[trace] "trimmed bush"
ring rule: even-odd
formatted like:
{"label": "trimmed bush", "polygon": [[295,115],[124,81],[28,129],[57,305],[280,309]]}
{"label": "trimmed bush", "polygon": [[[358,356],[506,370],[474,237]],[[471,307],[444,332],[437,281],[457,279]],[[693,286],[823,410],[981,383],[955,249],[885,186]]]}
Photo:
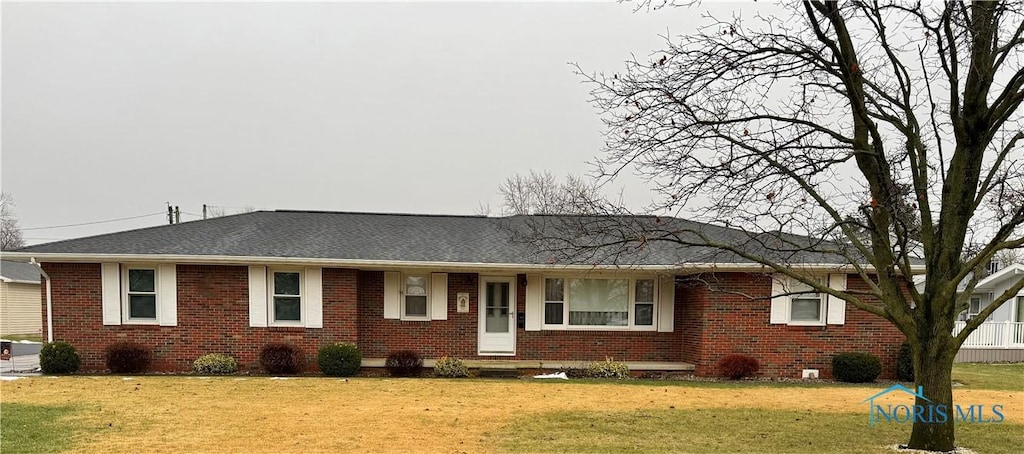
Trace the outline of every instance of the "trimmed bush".
{"label": "trimmed bush", "polygon": [[413,377],[418,376],[422,373],[423,361],[419,354],[410,350],[400,350],[390,353],[386,359],[385,366],[390,376],[397,377]]}
{"label": "trimmed bush", "polygon": [[218,353],[214,353],[201,356],[193,362],[194,373],[205,375],[216,375],[231,374],[238,371],[238,363],[234,358],[226,354]]}
{"label": "trimmed bush", "polygon": [[289,344],[281,343],[271,343],[262,348],[260,354],[260,362],[262,366],[267,373],[272,375],[293,374],[297,373],[301,368],[301,354],[296,348]]}
{"label": "trimmed bush", "polygon": [[717,364],[717,368],[720,375],[733,380],[736,380],[755,375],[759,370],[759,363],[756,359],[746,355],[740,354],[731,354],[723,357]]}
{"label": "trimmed bush", "polygon": [[318,357],[318,364],[322,373],[329,376],[335,376],[339,377],[355,375],[359,370],[361,366],[362,354],[356,345],[351,343],[338,343],[324,346],[319,350]]}
{"label": "trimmed bush", "polygon": [[615,361],[609,358],[602,362],[592,362],[587,365],[586,372],[589,378],[600,378],[623,379],[631,378],[628,367],[624,363]]}
{"label": "trimmed bush", "polygon": [[41,349],[39,355],[40,367],[43,372],[49,374],[66,374],[76,372],[80,366],[80,358],[75,348],[71,345],[62,341],[57,341],[44,344]]}
{"label": "trimmed bush", "polygon": [[119,342],[109,345],[105,350],[105,359],[107,368],[114,373],[138,373],[145,372],[148,368],[152,359],[152,354],[149,348],[137,343],[131,342]]}
{"label": "trimmed bush", "polygon": [[587,367],[576,367],[569,366],[565,367],[558,368],[558,372],[562,372],[566,374],[567,378],[574,379],[582,379],[593,378],[590,376],[590,372]]}
{"label": "trimmed bush", "polygon": [[872,382],[881,374],[881,364],[878,358],[868,353],[852,352],[839,354],[832,358],[833,375],[837,380],[850,383],[865,383]]}
{"label": "trimmed bush", "polygon": [[443,356],[435,362],[434,369],[435,375],[439,377],[452,378],[460,378],[469,376],[469,370],[462,360],[453,357]]}
{"label": "trimmed bush", "polygon": [[896,373],[898,381],[914,382],[915,378],[912,348],[908,342],[904,342],[901,346],[896,363]]}

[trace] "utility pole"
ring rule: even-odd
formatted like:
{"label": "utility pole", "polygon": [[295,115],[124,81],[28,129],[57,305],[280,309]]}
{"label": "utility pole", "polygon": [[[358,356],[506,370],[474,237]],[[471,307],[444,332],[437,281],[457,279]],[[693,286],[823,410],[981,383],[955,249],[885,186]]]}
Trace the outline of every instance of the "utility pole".
{"label": "utility pole", "polygon": [[179,206],[175,206],[174,208],[175,216],[175,222],[176,224],[180,223],[180,208]]}
{"label": "utility pole", "polygon": [[168,220],[169,224],[174,224],[174,220],[173,209],[171,205],[167,201],[168,216]]}
{"label": "utility pole", "polygon": [[206,220],[207,218],[207,205],[205,204],[203,204],[202,211],[202,216],[203,220]]}

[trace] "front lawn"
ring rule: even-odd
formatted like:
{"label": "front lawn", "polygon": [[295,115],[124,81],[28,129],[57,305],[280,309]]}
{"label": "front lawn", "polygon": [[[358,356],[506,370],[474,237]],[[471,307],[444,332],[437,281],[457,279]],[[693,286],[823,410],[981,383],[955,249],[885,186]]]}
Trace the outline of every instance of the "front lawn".
{"label": "front lawn", "polygon": [[[392,452],[595,451],[634,451],[719,452],[723,451],[852,452],[882,452],[882,446],[906,441],[909,427],[902,425],[869,427],[865,398],[883,389],[885,385],[803,387],[748,383],[717,387],[692,386],[679,382],[542,382],[538,380],[319,378],[272,379],[267,377],[107,376],[73,376],[69,377],[35,377],[2,383],[3,436],[0,452],[35,451],[34,447],[11,435],[8,421],[48,419],[37,415],[44,409],[60,409],[56,421],[73,421],[74,436],[52,432],[55,437],[72,442],[62,448],[77,452],[323,452],[356,451]],[[1005,404],[1007,421],[1004,425],[960,425],[960,444],[987,452],[1009,452],[1024,444],[1024,409],[1018,391],[971,389],[966,386],[955,391],[957,401],[988,405]],[[905,396],[891,396],[890,403],[911,403]]]}
{"label": "front lawn", "polygon": [[[893,453],[884,446],[907,442],[911,426],[900,424],[883,424],[869,429],[863,414],[741,408],[737,409],[668,409],[600,412],[561,411],[523,416],[493,436],[496,445],[503,451],[518,452],[577,452],[583,450],[593,453],[617,452],[654,453],[658,452],[731,453]],[[980,453],[1018,453],[1024,440],[1020,426],[963,425],[958,428],[958,444],[970,447]]]}
{"label": "front lawn", "polygon": [[74,408],[68,406],[40,405],[0,402],[0,451],[6,454],[21,453],[42,453],[59,452],[69,449],[72,445],[72,436],[78,427],[77,423],[69,417],[75,413]]}
{"label": "front lawn", "polygon": [[952,379],[957,383],[969,388],[1014,391],[1024,391],[1024,363],[1005,364],[971,363],[954,364]]}

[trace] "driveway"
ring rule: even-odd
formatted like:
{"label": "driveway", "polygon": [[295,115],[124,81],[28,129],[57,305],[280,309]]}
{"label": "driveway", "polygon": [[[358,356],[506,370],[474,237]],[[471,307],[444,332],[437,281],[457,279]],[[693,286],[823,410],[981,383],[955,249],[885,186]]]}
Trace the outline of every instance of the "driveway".
{"label": "driveway", "polygon": [[31,373],[38,372],[39,364],[39,354],[42,344],[33,342],[12,342],[11,347],[12,358],[9,360],[0,360],[0,374],[25,373]]}

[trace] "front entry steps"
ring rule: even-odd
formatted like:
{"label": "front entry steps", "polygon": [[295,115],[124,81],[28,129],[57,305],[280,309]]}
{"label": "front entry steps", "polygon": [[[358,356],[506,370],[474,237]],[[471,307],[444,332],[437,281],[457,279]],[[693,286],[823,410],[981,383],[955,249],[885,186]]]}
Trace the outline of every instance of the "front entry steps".
{"label": "front entry steps", "polygon": [[477,371],[477,376],[481,378],[519,378],[519,373],[517,367],[512,364],[491,364],[489,365],[481,365]]}

